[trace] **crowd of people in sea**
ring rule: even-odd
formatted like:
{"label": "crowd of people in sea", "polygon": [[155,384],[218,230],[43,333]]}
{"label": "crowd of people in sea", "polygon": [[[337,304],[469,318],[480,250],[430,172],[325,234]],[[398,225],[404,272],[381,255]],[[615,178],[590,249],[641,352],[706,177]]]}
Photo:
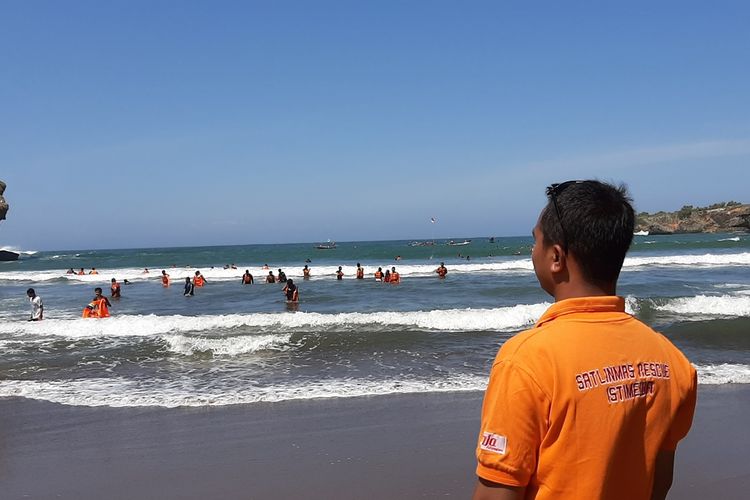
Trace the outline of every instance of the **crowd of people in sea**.
{"label": "crowd of people in sea", "polygon": [[[280,267],[276,276],[266,263],[262,268],[269,271],[263,281],[268,284],[277,283],[285,283],[282,291],[288,304],[295,305],[299,303],[299,287],[295,284],[293,279],[287,277]],[[95,287],[94,292],[94,297],[84,308],[82,312],[82,318],[104,318],[110,316],[109,308],[113,305],[104,294],[101,287]],[[34,288],[28,288],[27,293],[31,306],[31,316],[28,321],[39,321],[43,319],[44,313],[44,307],[41,297],[37,295]],[[199,270],[196,270],[193,277],[185,277],[183,295],[188,297],[195,296],[195,289],[205,286],[208,282]],[[401,276],[393,265],[390,270],[380,267],[373,273],[373,277],[376,282],[395,284],[401,283]],[[118,300],[121,296],[121,285],[115,277],[111,278],[110,293],[111,298]],[[77,272],[70,268],[66,274],[71,275],[99,275],[97,269],[93,266],[87,274],[83,267]],[[256,280],[247,268],[241,278],[241,285],[252,285]],[[163,287],[171,287],[171,277],[165,270],[161,270],[160,280]],[[434,271],[440,279],[444,279],[449,272],[442,261],[439,267]],[[359,280],[365,279],[365,270],[358,261],[354,277]],[[302,271],[303,280],[309,280],[311,276],[311,269],[306,263]],[[343,280],[345,275],[341,265],[334,274],[335,280]],[[237,269],[235,264],[224,266],[224,269]],[[149,268],[144,268],[143,274],[150,274]],[[121,282],[126,285],[130,284],[129,280],[125,279]]]}

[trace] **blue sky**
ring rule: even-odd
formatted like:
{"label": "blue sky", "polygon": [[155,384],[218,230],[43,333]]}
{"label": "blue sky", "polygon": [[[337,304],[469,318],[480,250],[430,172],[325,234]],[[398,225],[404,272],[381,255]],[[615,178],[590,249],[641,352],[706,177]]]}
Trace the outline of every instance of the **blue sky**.
{"label": "blue sky", "polygon": [[574,178],[597,178],[629,184],[638,210],[668,210],[729,200],[749,202],[750,89],[750,3],[734,2],[462,2],[433,0],[420,2],[2,2],[0,6],[0,178],[8,184],[9,217],[0,226],[0,246],[40,250],[381,239],[528,234],[543,203],[546,184]]}

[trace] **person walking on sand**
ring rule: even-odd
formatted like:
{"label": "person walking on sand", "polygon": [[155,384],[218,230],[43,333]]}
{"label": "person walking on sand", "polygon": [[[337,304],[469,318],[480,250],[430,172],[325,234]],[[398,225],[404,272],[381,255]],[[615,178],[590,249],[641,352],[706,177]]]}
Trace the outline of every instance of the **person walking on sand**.
{"label": "person walking on sand", "polygon": [[119,283],[117,283],[116,279],[112,277],[111,282],[111,297],[114,298],[120,298],[121,296],[121,287]]}
{"label": "person walking on sand", "polygon": [[29,288],[26,292],[30,302],[31,308],[31,315],[29,321],[39,321],[43,320],[43,315],[44,309],[42,299],[35,292],[34,288]]}
{"label": "person walking on sand", "polygon": [[183,293],[184,296],[194,296],[195,285],[191,281],[190,277],[186,277],[185,279],[185,283]]}
{"label": "person walking on sand", "polygon": [[163,287],[169,287],[170,285],[170,278],[169,274],[167,274],[165,270],[161,270],[161,280]]}
{"label": "person walking on sand", "polygon": [[446,277],[448,271],[444,264],[444,262],[441,262],[440,265],[435,271],[441,279]]}
{"label": "person walking on sand", "polygon": [[684,355],[665,337],[625,312],[625,298],[616,295],[616,286],[625,256],[633,238],[635,215],[626,188],[589,180],[554,184],[547,188],[547,201],[533,230],[534,243],[531,258],[538,283],[555,301],[532,328],[505,341],[494,360],[484,398],[479,435],[476,444],[478,480],[473,499],[664,499],[672,483],[675,449],[691,427],[696,402],[697,372]]}
{"label": "person walking on sand", "polygon": [[242,277],[242,281],[241,279],[242,284],[246,285],[253,284],[254,280],[252,274],[248,271],[250,270],[246,270]]}
{"label": "person walking on sand", "polygon": [[337,280],[342,280],[344,276],[344,274],[342,270],[342,266],[339,266],[338,269],[335,274]]}
{"label": "person walking on sand", "polygon": [[285,294],[287,303],[295,303],[299,302],[299,294],[298,287],[294,284],[293,279],[288,279],[285,286],[282,291]]}
{"label": "person walking on sand", "polygon": [[364,279],[364,270],[361,266],[360,263],[357,263],[356,275],[356,279]]}

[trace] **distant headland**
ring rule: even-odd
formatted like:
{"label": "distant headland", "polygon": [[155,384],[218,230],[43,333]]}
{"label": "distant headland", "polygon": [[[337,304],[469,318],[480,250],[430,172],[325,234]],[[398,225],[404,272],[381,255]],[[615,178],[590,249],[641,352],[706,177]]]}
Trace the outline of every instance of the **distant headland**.
{"label": "distant headland", "polygon": [[694,207],[690,205],[683,206],[680,210],[673,212],[660,211],[652,214],[645,212],[638,213],[636,220],[636,232],[647,232],[651,235],[660,234],[703,233],[750,232],[750,204],[743,204],[733,201],[718,203],[705,207]]}

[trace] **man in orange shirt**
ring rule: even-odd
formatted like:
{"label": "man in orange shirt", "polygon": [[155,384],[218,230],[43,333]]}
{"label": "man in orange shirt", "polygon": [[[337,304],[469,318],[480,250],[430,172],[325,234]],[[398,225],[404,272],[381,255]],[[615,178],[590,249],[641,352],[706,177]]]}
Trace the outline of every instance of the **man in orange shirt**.
{"label": "man in orange shirt", "polygon": [[624,186],[619,188],[596,181],[570,181],[547,188],[548,201],[534,229],[533,266],[541,287],[556,299],[534,327],[507,341],[496,355],[483,405],[481,427],[476,451],[478,480],[474,499],[664,499],[671,485],[676,447],[691,426],[696,400],[697,380],[695,370],[681,352],[665,338],[625,312],[623,298],[616,296],[616,283],[634,232],[634,212]]}

